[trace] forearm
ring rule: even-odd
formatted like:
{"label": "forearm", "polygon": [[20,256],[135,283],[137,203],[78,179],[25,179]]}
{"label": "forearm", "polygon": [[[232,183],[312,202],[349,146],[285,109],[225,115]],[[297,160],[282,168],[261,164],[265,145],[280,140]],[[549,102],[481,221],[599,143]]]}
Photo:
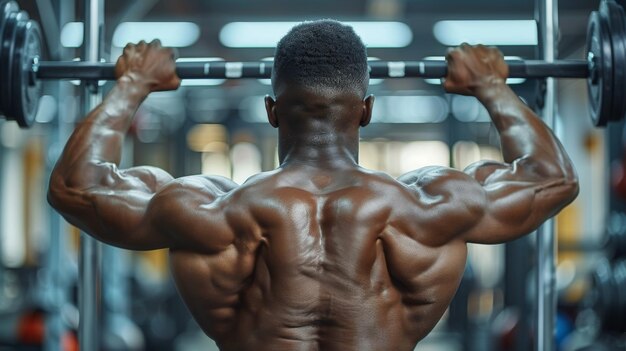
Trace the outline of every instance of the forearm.
{"label": "forearm", "polygon": [[500,136],[503,157],[505,162],[510,163],[524,159],[529,161],[533,172],[543,175],[570,178],[575,179],[573,167],[563,147],[553,133],[519,97],[504,83],[498,83],[477,91],[476,96],[487,109]]}
{"label": "forearm", "polygon": [[70,183],[74,186],[86,188],[99,184],[106,172],[100,172],[93,169],[100,165],[110,168],[111,164],[118,165],[120,161],[123,141],[127,131],[131,124],[134,115],[138,107],[148,94],[148,90],[144,86],[123,79],[118,82],[101,104],[94,109],[77,127],[68,141],[52,174],[52,180],[62,180],[65,184]]}

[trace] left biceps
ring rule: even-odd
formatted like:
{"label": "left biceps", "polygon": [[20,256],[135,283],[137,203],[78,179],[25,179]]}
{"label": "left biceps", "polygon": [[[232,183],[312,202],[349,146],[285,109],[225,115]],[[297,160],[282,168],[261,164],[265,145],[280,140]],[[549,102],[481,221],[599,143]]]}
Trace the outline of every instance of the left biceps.
{"label": "left biceps", "polygon": [[135,167],[119,171],[122,175],[127,177],[126,180],[134,180],[144,186],[146,191],[153,194],[164,188],[166,185],[174,179],[170,174],[163,170],[155,167],[145,166]]}
{"label": "left biceps", "polygon": [[117,247],[140,250],[153,249],[167,247],[167,241],[152,224],[148,219],[148,206],[157,191],[173,178],[164,171],[150,167],[137,167],[119,171],[114,164],[106,163],[94,166],[92,172],[100,174],[100,184],[87,187],[79,183],[74,186],[69,185],[61,179],[57,180],[52,179],[49,195],[50,202],[70,222],[99,240]]}
{"label": "left biceps", "polygon": [[170,241],[156,222],[159,215],[151,212],[150,204],[155,195],[144,191],[133,190],[121,191],[117,190],[93,195],[93,203],[99,224],[89,233],[102,241],[114,246],[134,250],[148,250],[166,248],[170,246]]}

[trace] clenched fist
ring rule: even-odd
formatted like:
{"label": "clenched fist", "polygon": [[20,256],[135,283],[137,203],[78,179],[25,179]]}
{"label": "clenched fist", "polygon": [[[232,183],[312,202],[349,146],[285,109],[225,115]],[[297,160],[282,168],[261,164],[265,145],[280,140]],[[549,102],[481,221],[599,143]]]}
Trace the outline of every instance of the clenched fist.
{"label": "clenched fist", "polygon": [[118,80],[127,80],[141,84],[146,86],[151,92],[155,91],[174,90],[178,88],[180,84],[180,80],[176,73],[175,57],[173,49],[167,48],[163,48],[159,40],[155,40],[148,44],[144,41],[140,41],[137,45],[129,44],[124,48],[123,54],[117,61],[115,69],[116,76]]}
{"label": "clenched fist", "polygon": [[479,89],[495,84],[504,84],[508,75],[508,67],[503,58],[502,54],[498,49],[481,45],[473,46],[463,43],[460,47],[450,50],[446,57],[448,64],[448,73],[444,83],[444,87],[447,92],[465,95],[475,95]]}

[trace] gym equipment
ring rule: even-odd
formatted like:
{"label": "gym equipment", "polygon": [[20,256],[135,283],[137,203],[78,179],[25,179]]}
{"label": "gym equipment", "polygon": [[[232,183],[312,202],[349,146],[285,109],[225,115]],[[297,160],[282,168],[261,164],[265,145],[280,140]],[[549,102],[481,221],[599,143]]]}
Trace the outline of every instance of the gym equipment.
{"label": "gym equipment", "polygon": [[626,259],[626,215],[620,211],[611,211],[608,218],[606,229],[605,238],[602,246],[606,256],[609,260],[614,261],[622,259]]}
{"label": "gym equipment", "polygon": [[[0,8],[0,111],[7,119],[14,120],[22,127],[29,127],[34,121],[41,90],[40,79],[111,80],[115,79],[113,63],[84,62],[51,62],[41,61],[41,31],[38,24],[29,18],[27,13],[21,11],[14,1],[1,0]],[[511,77],[532,78],[554,77],[561,78],[587,78],[590,101],[590,115],[595,126],[604,126],[610,121],[622,120],[626,112],[626,100],[624,96],[626,89],[626,32],[623,8],[613,0],[602,0],[598,11],[591,12],[588,24],[586,60],[564,60],[551,62],[523,60],[508,61]],[[214,62],[182,62],[177,64],[177,73],[181,79],[210,78],[234,79],[245,78],[270,78],[272,66],[269,62]],[[439,61],[373,61],[369,63],[371,78],[401,78],[405,77],[444,78],[447,72],[447,63]]]}
{"label": "gym equipment", "polygon": [[[0,350],[41,350],[45,339],[46,330],[45,319],[47,315],[45,311],[39,308],[32,306],[33,307],[22,308],[9,313],[4,312],[0,314]],[[74,330],[69,330],[61,335],[63,350],[78,350],[78,344]]]}
{"label": "gym equipment", "polygon": [[[534,350],[539,351],[556,351],[556,324],[557,297],[556,278],[556,257],[557,245],[554,218],[549,218],[536,231],[535,243],[537,255],[535,259],[536,265],[536,287],[535,291],[536,307],[535,321],[536,335],[534,339]],[[535,15],[536,21],[540,24],[538,28],[541,58],[550,62],[555,60],[558,46],[558,0],[542,0],[536,2]],[[547,78],[541,95],[544,99],[543,104],[542,119],[549,128],[553,130],[556,124],[557,106],[557,81],[553,78]],[[594,62],[594,56],[588,55],[589,62]]]}
{"label": "gym equipment", "polygon": [[626,228],[620,228],[625,230],[615,231],[609,231],[607,241],[606,247],[610,258],[615,260],[620,259],[626,258],[626,233]]}
{"label": "gym equipment", "polygon": [[[80,350],[101,350],[101,327],[100,308],[102,300],[99,287],[102,283],[101,269],[102,265],[102,243],[85,233],[81,232],[80,239],[80,249],[78,258],[79,272],[78,297],[78,304],[80,315],[78,330]],[[84,44],[82,48],[82,56],[86,62],[97,63],[103,55],[102,31],[104,31],[104,0],[84,0],[83,5],[85,23],[84,28]],[[83,115],[87,114],[99,104],[102,98],[102,92],[89,84],[83,84],[81,106]]]}
{"label": "gym equipment", "polygon": [[591,278],[592,286],[589,294],[586,298],[585,305],[593,310],[600,322],[602,330],[606,332],[614,332],[621,333],[626,332],[626,300],[626,294],[624,294],[626,287],[626,260],[621,260],[611,264],[608,259],[604,258],[598,262]]}

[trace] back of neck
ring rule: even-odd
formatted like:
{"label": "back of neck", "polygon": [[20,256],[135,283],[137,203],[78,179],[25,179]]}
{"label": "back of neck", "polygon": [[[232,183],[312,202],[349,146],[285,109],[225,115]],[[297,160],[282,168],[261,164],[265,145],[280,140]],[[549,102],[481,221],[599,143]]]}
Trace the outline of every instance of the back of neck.
{"label": "back of neck", "polygon": [[293,165],[307,165],[322,168],[334,168],[355,167],[358,163],[358,130],[355,136],[350,136],[345,133],[331,132],[317,132],[313,131],[304,135],[300,135],[293,133],[280,133],[278,150],[281,167]]}

